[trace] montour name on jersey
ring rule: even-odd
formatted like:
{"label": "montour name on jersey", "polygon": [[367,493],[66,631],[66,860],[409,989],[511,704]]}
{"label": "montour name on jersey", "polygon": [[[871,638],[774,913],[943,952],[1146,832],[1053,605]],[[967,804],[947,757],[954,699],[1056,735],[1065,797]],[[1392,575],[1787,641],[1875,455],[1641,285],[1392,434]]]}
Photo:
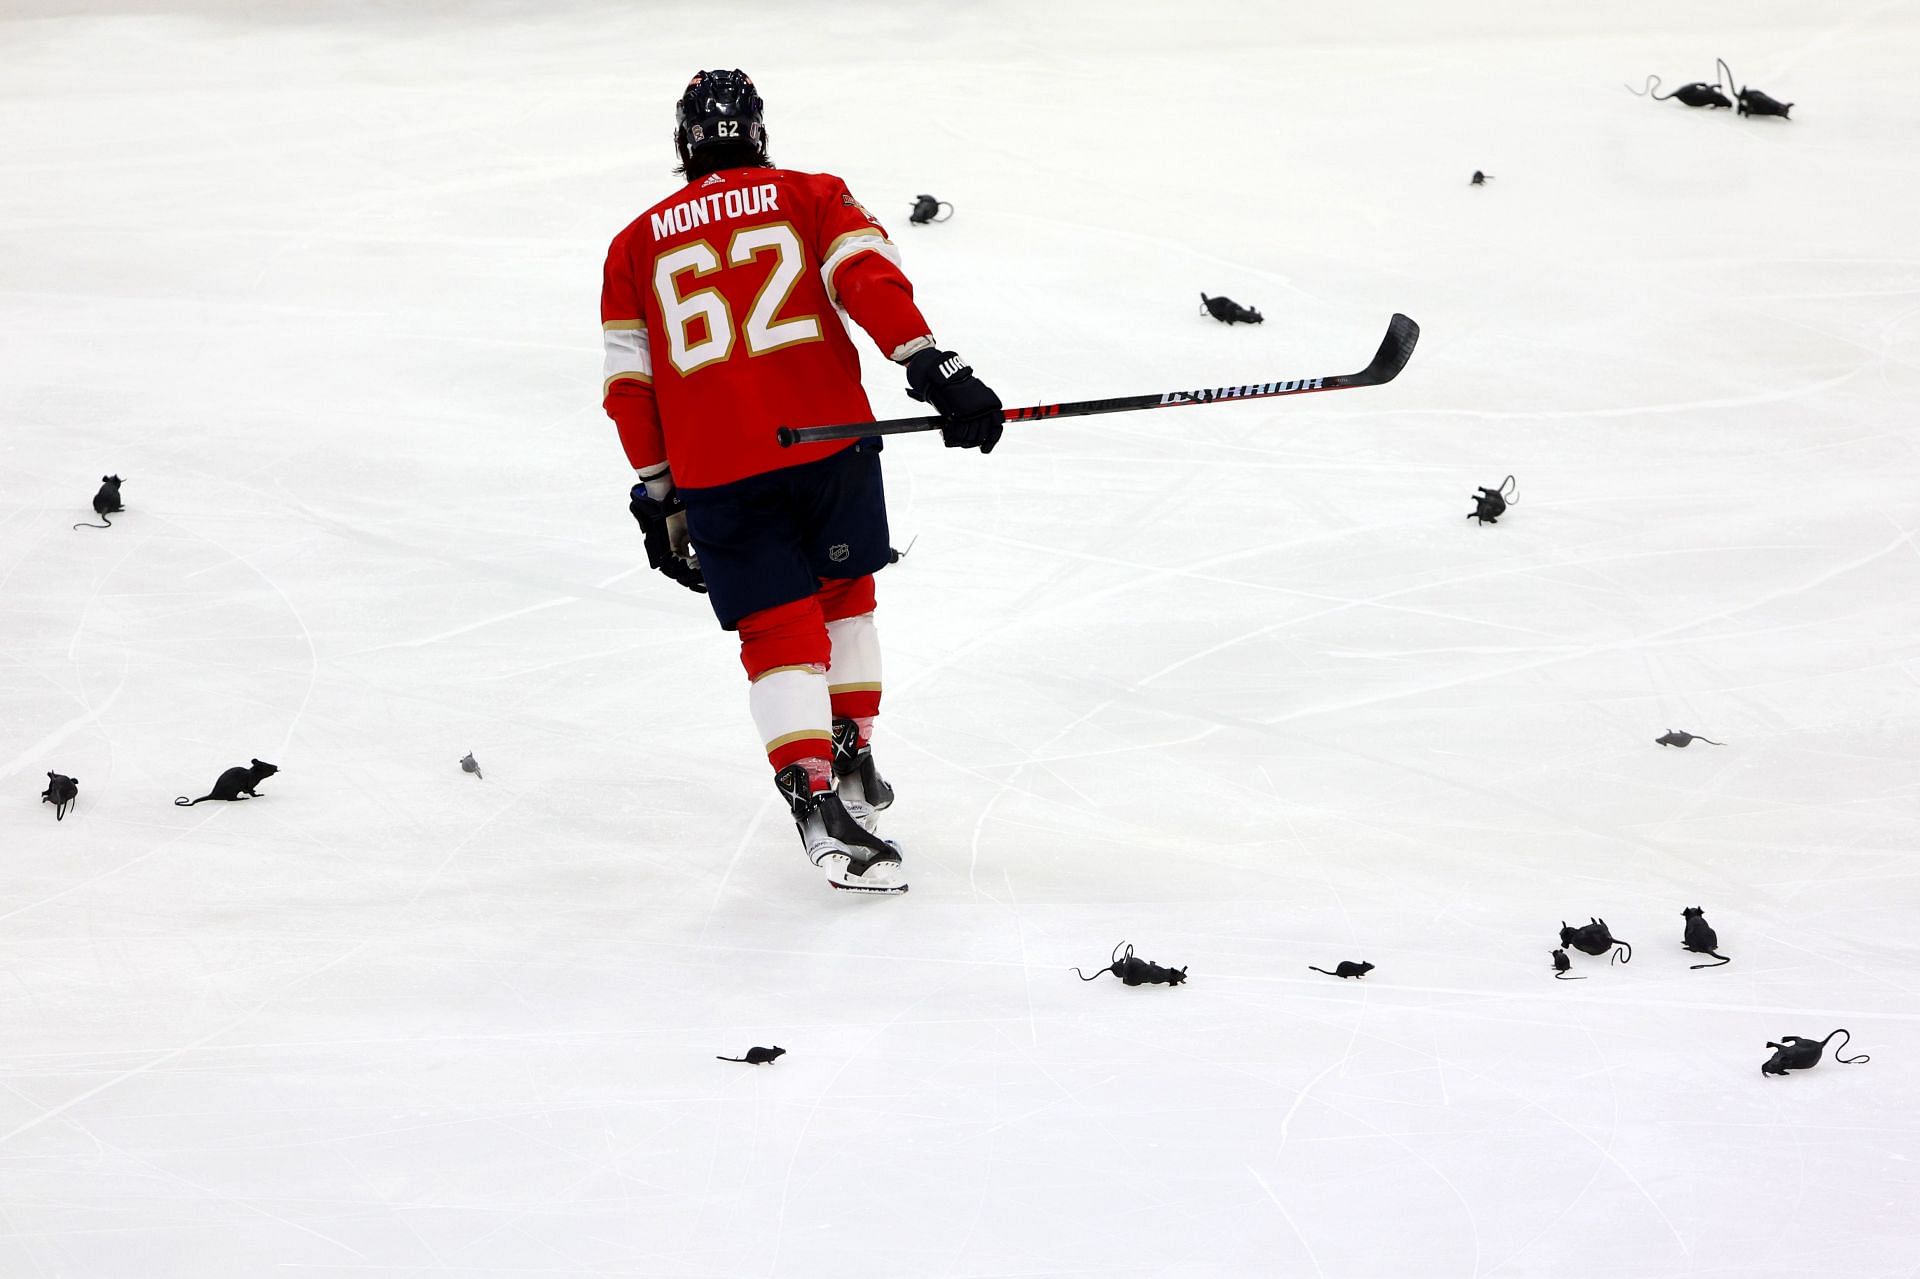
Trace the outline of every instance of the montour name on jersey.
{"label": "montour name on jersey", "polygon": [[672,205],[652,215],[652,230],[655,241],[724,219],[733,219],[777,210],[777,187],[773,184],[759,184],[695,197]]}
{"label": "montour name on jersey", "polygon": [[1282,393],[1323,389],[1324,378],[1311,378],[1197,390],[1189,392],[1167,392],[1160,398],[1160,405],[1203,403],[1226,399],[1264,396]]}

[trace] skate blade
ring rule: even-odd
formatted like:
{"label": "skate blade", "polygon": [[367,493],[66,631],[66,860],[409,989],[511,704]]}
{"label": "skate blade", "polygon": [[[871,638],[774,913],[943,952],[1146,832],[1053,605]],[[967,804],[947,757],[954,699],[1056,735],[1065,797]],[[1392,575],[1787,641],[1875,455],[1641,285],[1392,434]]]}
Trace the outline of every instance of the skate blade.
{"label": "skate blade", "polygon": [[842,854],[831,853],[823,857],[820,865],[827,870],[827,881],[832,887],[846,891],[874,894],[896,894],[906,892],[909,885],[903,880],[895,881],[894,876],[900,873],[901,864],[897,861],[872,863],[866,876],[858,876],[847,873],[852,862]]}
{"label": "skate blade", "polygon": [[867,884],[829,880],[829,885],[838,890],[869,895],[900,895],[909,891],[909,885],[905,883],[889,885]]}

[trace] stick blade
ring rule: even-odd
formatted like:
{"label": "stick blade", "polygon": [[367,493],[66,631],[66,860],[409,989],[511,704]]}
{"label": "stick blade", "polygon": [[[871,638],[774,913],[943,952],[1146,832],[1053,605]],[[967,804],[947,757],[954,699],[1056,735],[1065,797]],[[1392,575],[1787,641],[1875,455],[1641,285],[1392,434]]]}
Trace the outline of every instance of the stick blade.
{"label": "stick blade", "polygon": [[1408,363],[1420,335],[1420,327],[1414,320],[1402,313],[1395,313],[1375,357],[1355,380],[1355,385],[1377,385],[1392,381]]}

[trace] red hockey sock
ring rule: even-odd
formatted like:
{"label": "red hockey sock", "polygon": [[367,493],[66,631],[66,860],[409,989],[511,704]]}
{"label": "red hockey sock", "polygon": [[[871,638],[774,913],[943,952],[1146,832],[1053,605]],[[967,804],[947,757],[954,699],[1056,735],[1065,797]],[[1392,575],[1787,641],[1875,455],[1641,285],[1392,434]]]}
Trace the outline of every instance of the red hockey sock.
{"label": "red hockey sock", "polygon": [[793,763],[804,763],[820,788],[815,762],[830,775],[832,710],[825,671],[832,649],[817,600],[812,597],[747,615],[739,624],[742,663],[752,681],[749,697],[751,711],[775,773]]}

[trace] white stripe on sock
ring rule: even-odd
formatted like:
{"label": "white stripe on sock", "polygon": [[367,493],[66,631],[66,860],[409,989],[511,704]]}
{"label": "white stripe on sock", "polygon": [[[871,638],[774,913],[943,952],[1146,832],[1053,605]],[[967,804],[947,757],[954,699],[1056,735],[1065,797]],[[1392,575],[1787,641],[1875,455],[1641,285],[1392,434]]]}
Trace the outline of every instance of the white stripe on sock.
{"label": "white stripe on sock", "polygon": [[864,684],[877,684],[881,682],[881,652],[872,611],[856,616],[827,622],[826,627],[831,643],[831,661],[827,676],[829,686]]}
{"label": "white stripe on sock", "polygon": [[800,734],[816,734],[822,737],[830,736],[831,714],[827,675],[816,669],[793,667],[774,671],[753,682],[749,694],[750,709],[764,748],[778,740]]}

